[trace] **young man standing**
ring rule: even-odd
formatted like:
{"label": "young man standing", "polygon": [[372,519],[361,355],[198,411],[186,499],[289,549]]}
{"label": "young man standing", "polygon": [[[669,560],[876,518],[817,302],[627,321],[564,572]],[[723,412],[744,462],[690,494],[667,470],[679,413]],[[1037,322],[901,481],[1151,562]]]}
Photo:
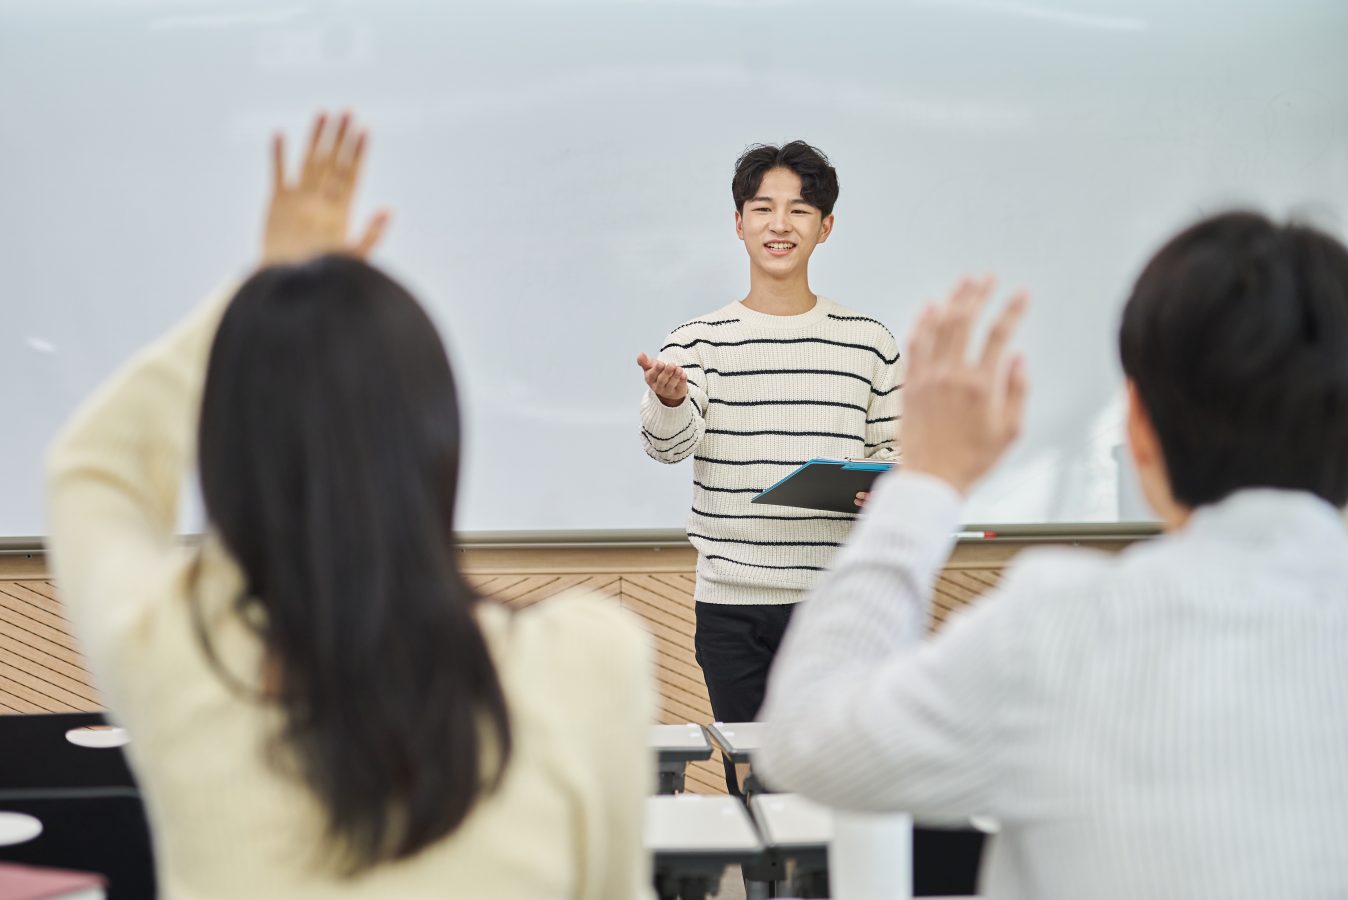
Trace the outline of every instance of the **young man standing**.
{"label": "young man standing", "polygon": [[830,236],[838,187],[836,172],[822,153],[802,141],[780,146],[753,146],[739,158],[732,184],[737,235],[744,242],[750,264],[750,291],[745,298],[679,325],[668,337],[657,360],[638,357],[648,388],[641,403],[642,439],[648,455],[664,464],[694,458],[694,494],[687,534],[698,552],[695,645],[715,717],[720,721],[753,721],[762,702],[768,671],[792,611],[849,532],[855,515],[751,504],[752,497],[813,457],[896,459],[895,422],[899,415],[898,349],[892,334],[880,323],[813,293],[807,266],[814,249]]}

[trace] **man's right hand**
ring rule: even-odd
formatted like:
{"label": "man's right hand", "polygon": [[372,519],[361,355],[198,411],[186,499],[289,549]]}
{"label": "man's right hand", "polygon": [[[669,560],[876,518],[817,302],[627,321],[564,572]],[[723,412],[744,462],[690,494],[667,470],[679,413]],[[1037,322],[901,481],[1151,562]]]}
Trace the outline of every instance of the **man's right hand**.
{"label": "man's right hand", "polygon": [[989,278],[961,280],[943,304],[927,307],[910,336],[900,435],[904,470],[929,474],[942,479],[963,495],[994,466],[1020,430],[1027,390],[1024,360],[1007,348],[1028,305],[1028,294],[1017,292],[993,322],[978,357],[969,359],[971,335],[995,284]]}
{"label": "man's right hand", "polygon": [[688,393],[688,381],[686,371],[680,366],[669,362],[650,358],[644,352],[637,357],[637,363],[643,370],[646,384],[663,404],[670,407],[676,407],[682,404]]}

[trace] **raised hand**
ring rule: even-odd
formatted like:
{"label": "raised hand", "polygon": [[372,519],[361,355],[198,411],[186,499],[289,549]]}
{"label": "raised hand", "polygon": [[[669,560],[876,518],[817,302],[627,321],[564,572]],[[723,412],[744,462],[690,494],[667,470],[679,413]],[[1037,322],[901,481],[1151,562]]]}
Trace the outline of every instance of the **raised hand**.
{"label": "raised hand", "polygon": [[910,337],[901,434],[904,470],[936,475],[964,494],[995,465],[1020,430],[1027,388],[1023,357],[1008,355],[1008,345],[1028,305],[1028,293],[1015,293],[996,319],[976,360],[967,359],[971,332],[993,290],[994,280],[962,278],[944,303],[926,307]]}
{"label": "raised hand", "polygon": [[264,265],[299,261],[324,253],[344,253],[363,258],[368,255],[380,238],[389,219],[387,210],[373,216],[358,239],[349,239],[351,208],[368,141],[367,132],[353,127],[350,113],[344,113],[333,122],[325,113],[316,117],[297,180],[286,180],[283,137],[278,133],[273,140],[273,192],[268,209],[263,240],[262,261]]}
{"label": "raised hand", "polygon": [[637,362],[644,372],[646,384],[664,405],[672,407],[679,406],[688,394],[688,381],[686,372],[681,366],[662,360],[653,360],[643,352],[637,357]]}

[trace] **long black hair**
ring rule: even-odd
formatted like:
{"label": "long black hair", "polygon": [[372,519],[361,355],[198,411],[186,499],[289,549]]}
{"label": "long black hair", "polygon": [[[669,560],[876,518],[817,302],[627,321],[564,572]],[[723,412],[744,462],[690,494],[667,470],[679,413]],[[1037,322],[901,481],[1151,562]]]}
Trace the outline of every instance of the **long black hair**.
{"label": "long black hair", "polygon": [[277,739],[327,813],[330,843],[350,873],[413,854],[458,828],[480,796],[498,786],[510,754],[511,738],[506,700],[473,609],[479,600],[458,569],[453,535],[460,429],[454,380],[436,329],[410,293],[382,272],[354,258],[335,255],[259,270],[240,288],[222,319],[210,356],[199,427],[200,472],[207,517],[246,575],[247,601],[260,607],[259,630],[274,677],[270,700],[279,704],[285,724]]}

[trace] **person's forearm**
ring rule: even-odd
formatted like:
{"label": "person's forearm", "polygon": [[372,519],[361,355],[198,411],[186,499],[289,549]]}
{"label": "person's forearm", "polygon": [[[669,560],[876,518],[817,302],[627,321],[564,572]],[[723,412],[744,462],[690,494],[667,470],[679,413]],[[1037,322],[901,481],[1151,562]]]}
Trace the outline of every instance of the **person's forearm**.
{"label": "person's forearm", "polygon": [[661,462],[670,463],[679,462],[693,454],[701,440],[706,427],[691,392],[678,407],[665,406],[656,395],[648,389],[643,396],[641,407],[642,441],[648,455]]}
{"label": "person's forearm", "polygon": [[[926,307],[909,337],[907,373],[895,368],[895,390],[873,389],[877,397],[893,397],[905,425],[902,434],[906,470],[882,478],[853,537],[792,622],[770,679],[766,710],[768,732],[760,760],[767,782],[829,804],[866,809],[899,809],[943,819],[993,810],[1002,733],[995,720],[1010,675],[1016,606],[1007,601],[982,600],[930,641],[922,643],[935,575],[951,546],[960,515],[960,498],[990,470],[1019,432],[1027,389],[1023,359],[1007,355],[1007,345],[1028,305],[1028,295],[1019,291],[994,321],[981,351],[969,354],[968,337],[993,287],[992,278],[962,278],[944,303]],[[1016,596],[1008,586],[998,594]]]}
{"label": "person's forearm", "polygon": [[77,590],[79,579],[72,567],[129,542],[167,546],[173,542],[179,489],[185,472],[190,468],[206,357],[230,290],[219,293],[184,322],[137,355],[88,399],[59,435],[47,454],[47,483],[49,540],[57,573],[68,581],[62,589]]}
{"label": "person's forearm", "polygon": [[870,494],[867,509],[849,539],[796,615],[801,629],[810,631],[809,655],[822,644],[850,657],[858,653],[869,659],[918,642],[925,635],[935,577],[952,548],[961,510],[961,499],[947,484],[912,472],[884,475]]}
{"label": "person's forearm", "polygon": [[[770,746],[763,754],[765,774],[775,786],[791,790],[818,780],[816,775],[826,771],[844,797],[864,805],[865,796],[847,797],[846,773],[834,772],[836,742],[848,740],[866,706],[878,701],[862,696],[873,688],[875,671],[900,654],[914,652],[926,633],[934,579],[950,550],[960,514],[960,499],[947,485],[920,475],[898,473],[882,478],[868,500],[867,509],[850,540],[798,610],[773,669],[763,716],[768,725]],[[857,791],[869,790],[862,772],[857,775]],[[872,714],[884,717],[886,710],[876,708]]]}

